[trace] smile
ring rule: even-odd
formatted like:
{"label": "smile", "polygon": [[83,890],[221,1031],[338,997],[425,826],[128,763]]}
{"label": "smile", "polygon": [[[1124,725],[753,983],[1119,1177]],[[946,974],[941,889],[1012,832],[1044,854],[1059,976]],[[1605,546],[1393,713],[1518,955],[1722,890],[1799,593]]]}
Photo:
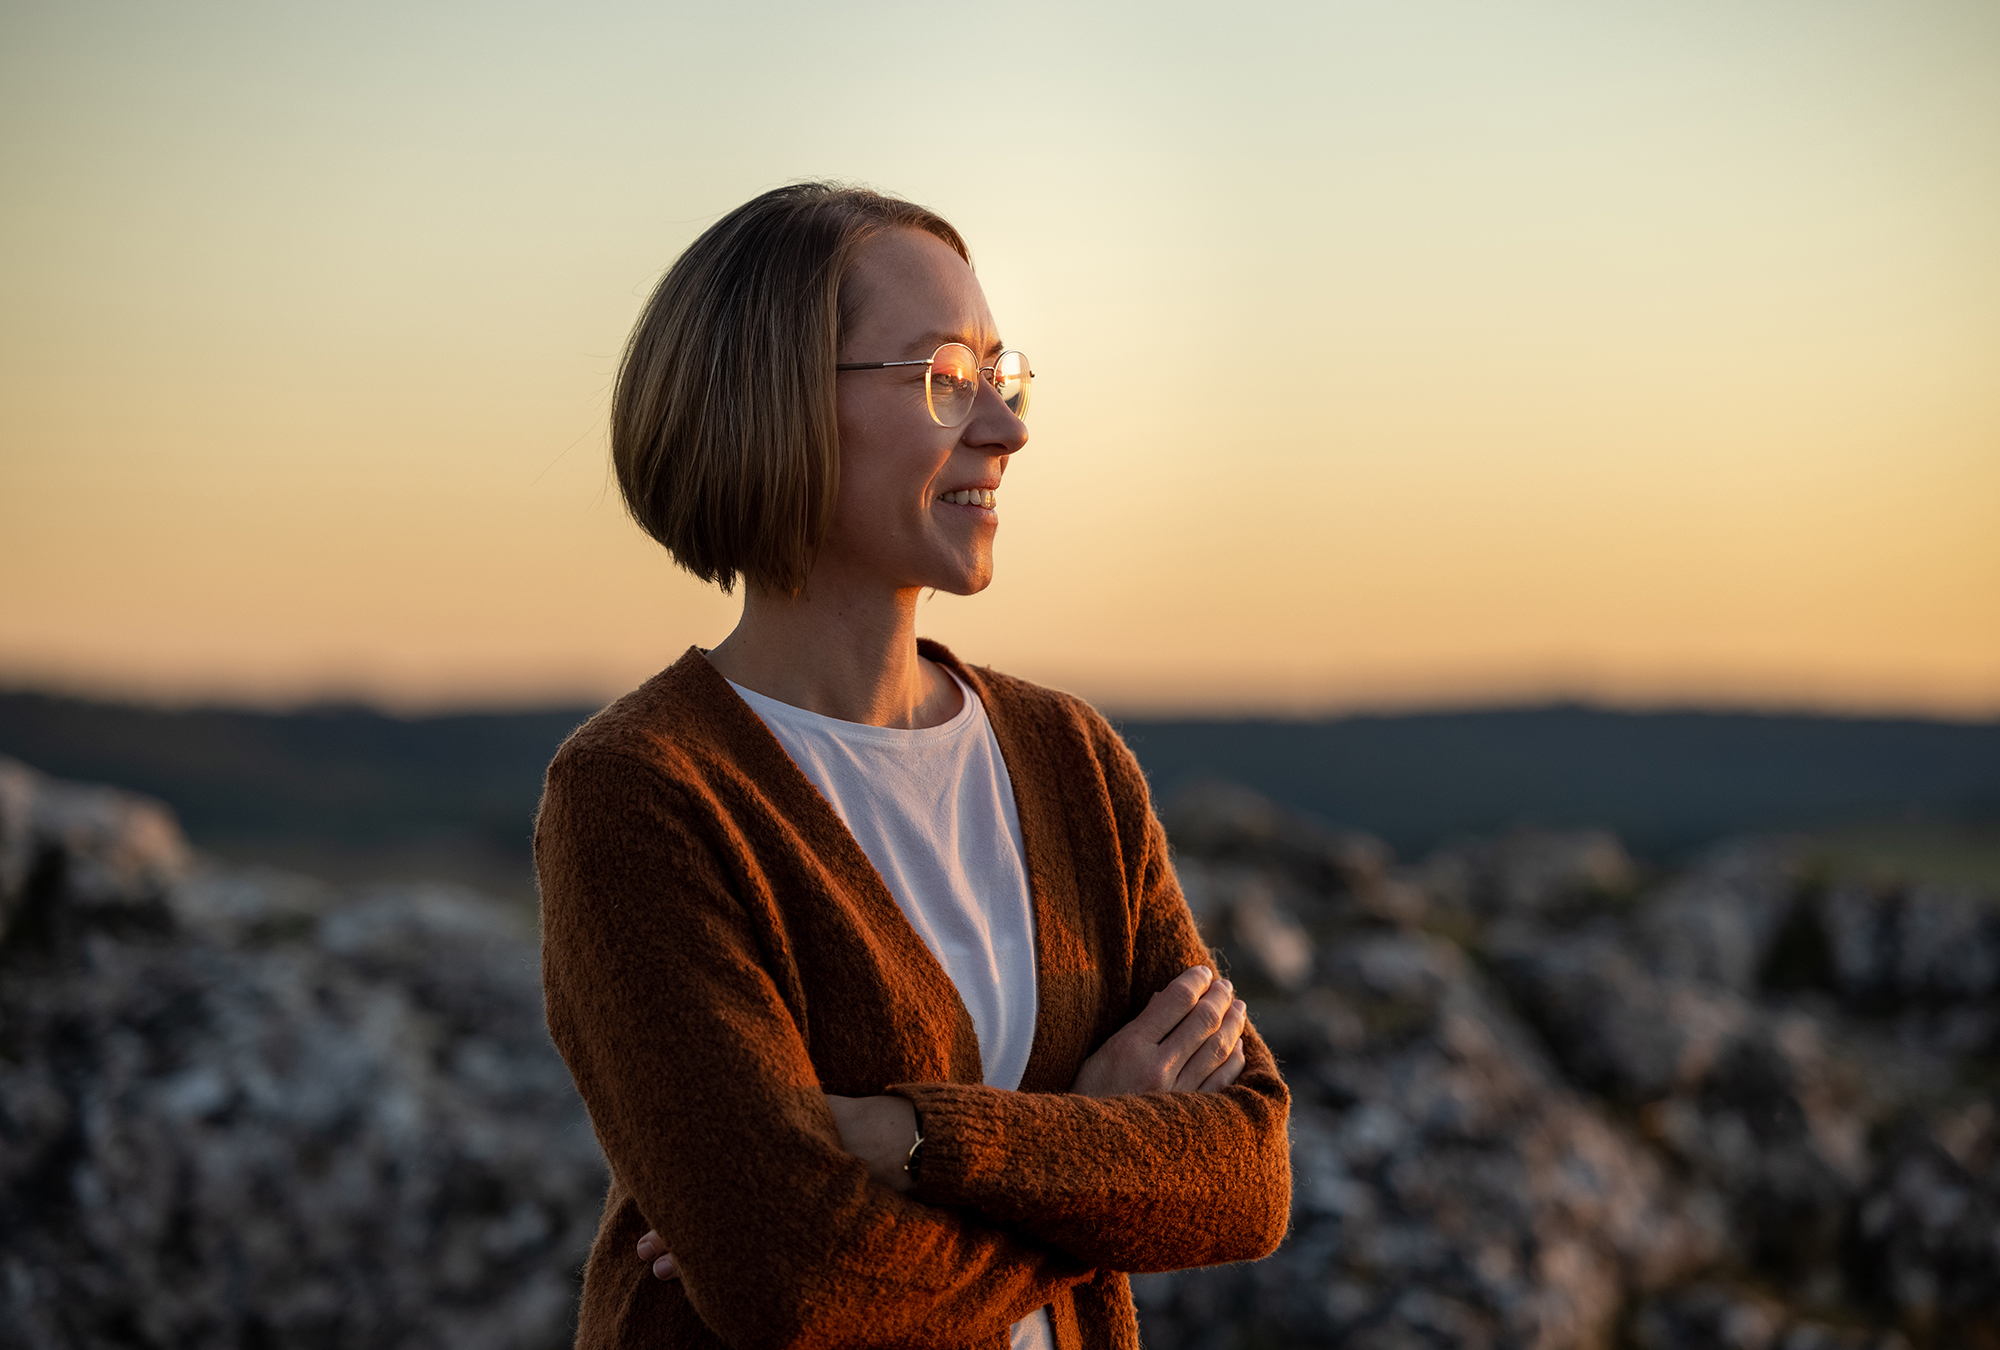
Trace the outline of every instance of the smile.
{"label": "smile", "polygon": [[992,490],[975,488],[943,493],[938,500],[953,504],[977,506],[990,510],[995,508],[996,493]]}

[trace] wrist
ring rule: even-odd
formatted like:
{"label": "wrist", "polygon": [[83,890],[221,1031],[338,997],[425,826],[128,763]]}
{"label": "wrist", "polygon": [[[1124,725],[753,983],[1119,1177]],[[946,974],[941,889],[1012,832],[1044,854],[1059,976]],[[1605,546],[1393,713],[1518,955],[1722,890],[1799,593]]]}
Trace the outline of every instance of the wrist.
{"label": "wrist", "polygon": [[922,1133],[913,1103],[898,1096],[884,1095],[870,1100],[876,1112],[872,1144],[869,1149],[871,1171],[876,1178],[901,1193],[913,1189],[921,1159],[920,1149],[915,1159],[911,1156]]}
{"label": "wrist", "polygon": [[916,1116],[913,1127],[914,1139],[906,1156],[904,1167],[908,1186],[913,1188],[920,1180],[921,1154],[924,1138],[921,1116]]}

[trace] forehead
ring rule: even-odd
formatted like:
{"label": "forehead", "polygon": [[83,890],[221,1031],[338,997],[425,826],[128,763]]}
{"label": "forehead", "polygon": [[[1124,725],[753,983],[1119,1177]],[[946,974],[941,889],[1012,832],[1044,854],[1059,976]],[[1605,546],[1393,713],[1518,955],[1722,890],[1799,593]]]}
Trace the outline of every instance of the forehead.
{"label": "forehead", "polygon": [[982,352],[998,338],[983,292],[969,265],[941,240],[916,230],[894,229],[868,242],[857,255],[848,282],[858,289],[858,301],[848,338],[849,349],[858,351],[863,344],[897,351],[922,345],[924,356],[942,340],[962,340]]}

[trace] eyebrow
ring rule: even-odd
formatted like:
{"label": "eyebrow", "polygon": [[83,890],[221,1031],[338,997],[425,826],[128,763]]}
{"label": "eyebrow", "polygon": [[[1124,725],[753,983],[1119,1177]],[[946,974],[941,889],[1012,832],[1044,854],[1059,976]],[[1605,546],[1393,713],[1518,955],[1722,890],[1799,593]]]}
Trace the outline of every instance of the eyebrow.
{"label": "eyebrow", "polygon": [[[967,342],[963,334],[944,330],[934,330],[912,340],[905,350],[918,356],[927,356],[946,343],[958,343],[973,348],[973,343]],[[1004,344],[996,335],[984,352],[975,351],[983,360],[995,357],[1006,348]]]}

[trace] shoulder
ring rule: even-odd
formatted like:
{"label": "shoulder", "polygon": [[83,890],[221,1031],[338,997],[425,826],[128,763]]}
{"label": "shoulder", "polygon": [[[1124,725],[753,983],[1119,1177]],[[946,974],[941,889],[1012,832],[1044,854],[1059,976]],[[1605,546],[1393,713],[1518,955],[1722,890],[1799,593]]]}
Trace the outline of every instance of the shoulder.
{"label": "shoulder", "polygon": [[784,751],[700,651],[692,648],[680,660],[597,714],[567,738],[548,767],[532,833],[547,936],[583,915],[600,915],[627,905],[657,917],[659,896],[673,894],[677,914],[705,912],[704,896],[718,899],[731,892],[728,878],[752,874],[766,860],[798,847],[782,824],[786,771],[796,776]]}
{"label": "shoulder", "polygon": [[677,746],[702,739],[700,732],[733,693],[698,648],[691,648],[674,663],[599,711],[569,736],[558,752],[557,759],[588,754],[624,755],[644,759],[670,755]]}
{"label": "shoulder", "polygon": [[698,648],[691,647],[681,658],[634,690],[612,702],[572,733],[557,751],[550,773],[586,762],[624,761],[670,779],[699,776],[757,744],[762,725]]}
{"label": "shoulder", "polygon": [[589,719],[563,742],[547,770],[541,816],[544,821],[577,811],[596,813],[620,803],[670,809],[702,806],[713,812],[746,781],[767,780],[784,766],[783,750],[700,650],[692,647],[679,660]]}

